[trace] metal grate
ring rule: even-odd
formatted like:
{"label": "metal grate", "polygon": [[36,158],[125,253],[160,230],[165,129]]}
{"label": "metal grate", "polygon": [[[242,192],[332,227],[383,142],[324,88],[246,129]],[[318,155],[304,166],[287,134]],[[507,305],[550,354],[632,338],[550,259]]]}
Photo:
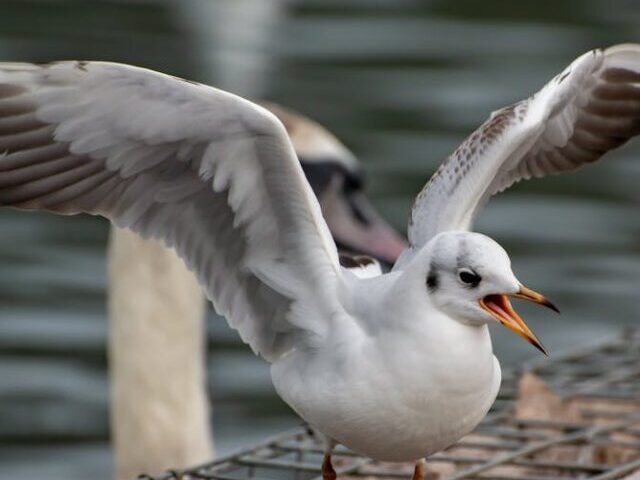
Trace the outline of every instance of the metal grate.
{"label": "metal grate", "polygon": [[[490,413],[475,431],[444,451],[429,457],[427,465],[430,478],[449,479],[543,480],[567,478],[612,479],[623,478],[633,472],[640,472],[640,332],[627,332],[621,338],[551,360],[533,363],[516,370],[505,373],[500,394]],[[178,472],[168,472],[158,477],[142,475],[140,479],[159,480],[179,479],[186,480],[237,480],[252,479],[305,480],[318,479],[323,452],[322,447],[304,427],[285,433],[262,444],[201,466]],[[340,478],[382,480],[412,477],[413,465],[380,463],[338,447],[333,454],[333,463]],[[532,372],[543,380],[559,397],[554,408],[563,408],[562,417],[544,416],[522,418],[517,412],[518,380],[525,371]]]}

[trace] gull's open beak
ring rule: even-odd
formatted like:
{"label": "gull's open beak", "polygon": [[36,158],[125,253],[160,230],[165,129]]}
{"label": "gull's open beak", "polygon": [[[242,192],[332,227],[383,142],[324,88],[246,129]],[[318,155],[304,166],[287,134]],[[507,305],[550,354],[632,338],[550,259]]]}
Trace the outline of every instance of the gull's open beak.
{"label": "gull's open beak", "polygon": [[[537,348],[546,355],[548,355],[543,345],[512,307],[507,295],[499,294],[494,294],[483,297],[479,302],[482,307],[504,326],[522,337]],[[527,300],[543,305],[559,313],[559,310],[547,299],[543,295],[523,286],[520,289],[517,293],[509,295],[510,296]]]}

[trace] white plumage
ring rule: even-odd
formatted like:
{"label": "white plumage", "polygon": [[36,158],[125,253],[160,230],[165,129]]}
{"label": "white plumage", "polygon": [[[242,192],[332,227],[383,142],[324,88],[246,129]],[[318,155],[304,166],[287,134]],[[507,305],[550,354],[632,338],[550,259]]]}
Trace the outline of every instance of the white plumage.
{"label": "white plumage", "polygon": [[[540,342],[513,310],[506,296],[521,297],[551,306],[545,298],[520,284],[511,270],[508,255],[494,240],[468,231],[478,211],[493,194],[522,179],[577,168],[637,135],[640,115],[640,46],[623,45],[583,55],[530,99],[497,111],[446,160],[416,199],[409,227],[410,246],[389,274],[357,276],[340,266],[336,249],[282,124],[265,109],[225,92],[142,69],[109,63],[63,62],[46,66],[0,65],[0,169],[0,204],[65,213],[85,212],[104,215],[114,223],[171,245],[196,273],[210,300],[251,347],[272,363],[272,374],[277,391],[297,412],[330,439],[382,460],[412,460],[444,448],[476,426],[494,400],[500,380],[500,368],[493,354],[486,324],[496,320],[542,349]],[[326,478],[333,477],[328,455],[323,470]]]}
{"label": "white plumage", "polygon": [[[206,342],[203,293],[193,274],[186,269],[183,261],[157,241],[145,240],[128,230],[112,228],[107,259],[109,266],[109,369],[111,397],[111,434],[115,460],[116,478],[123,480],[133,478],[143,472],[159,472],[171,468],[183,468],[204,462],[213,456],[208,408],[209,402],[205,379]],[[375,255],[388,262],[394,262],[405,243],[381,218],[369,204],[363,192],[364,183],[356,157],[332,134],[314,121],[276,104],[269,103],[264,105],[283,122],[307,177],[319,199],[323,214],[335,240],[345,248],[359,250]],[[351,263],[353,274],[371,276],[382,274],[380,264],[371,258],[342,256],[340,264]],[[356,200],[360,209],[356,211],[352,205]]]}

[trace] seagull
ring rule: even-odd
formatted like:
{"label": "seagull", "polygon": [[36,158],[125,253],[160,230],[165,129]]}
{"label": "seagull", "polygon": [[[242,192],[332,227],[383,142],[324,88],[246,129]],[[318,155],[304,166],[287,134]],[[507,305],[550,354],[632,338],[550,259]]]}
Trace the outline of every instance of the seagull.
{"label": "seagull", "polygon": [[208,298],[254,352],[269,362],[275,391],[305,420],[327,439],[322,469],[324,479],[336,479],[330,455],[337,442],[363,455],[382,461],[416,461],[414,480],[424,475],[424,458],[452,444],[479,424],[496,398],[501,379],[500,364],[493,354],[488,324],[500,323],[544,352],[543,345],[511,306],[510,298],[520,298],[556,309],[543,295],[524,286],[514,274],[508,254],[495,240],[470,230],[479,211],[492,195],[521,180],[573,169],[597,159],[638,133],[640,113],[640,45],[625,44],[583,54],[530,98],[496,111],[445,160],[415,199],[408,226],[409,245],[389,272],[363,276],[340,264],[338,251],[282,122],[268,110],[233,94],[148,70],[113,63],[69,61],[44,65],[0,64],[0,200],[0,205],[65,214],[89,213],[102,216],[145,237],[158,238],[174,249],[196,274]]}
{"label": "seagull", "polygon": [[[213,450],[208,408],[209,402],[205,379],[205,360],[204,295],[194,276],[175,253],[156,241],[144,240],[128,230],[112,228],[107,257],[109,277],[108,294],[108,358],[111,395],[110,413],[112,449],[114,453],[116,479],[131,479],[143,472],[154,472],[202,463],[211,458]],[[319,201],[324,217],[340,251],[342,264],[350,264],[351,271],[360,276],[379,274],[383,265],[393,264],[406,244],[375,211],[365,196],[362,168],[353,153],[330,132],[313,120],[280,105],[262,102],[285,125],[306,177]]]}

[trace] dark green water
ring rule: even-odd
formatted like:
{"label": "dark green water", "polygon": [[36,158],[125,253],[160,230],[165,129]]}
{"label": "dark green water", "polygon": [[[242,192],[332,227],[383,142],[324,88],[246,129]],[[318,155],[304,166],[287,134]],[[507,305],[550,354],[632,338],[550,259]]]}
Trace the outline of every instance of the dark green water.
{"label": "dark green water", "polygon": [[[531,94],[584,50],[620,42],[640,41],[640,3],[633,1],[418,1],[402,0],[302,1],[236,0],[93,2],[15,0],[0,2],[0,60],[43,61],[78,58],[129,62],[206,82],[243,94],[271,99],[296,108],[326,124],[360,156],[368,173],[370,194],[376,205],[398,228],[403,230],[411,200],[439,162],[493,110]],[[0,210],[0,479],[61,479],[108,478],[110,474],[107,422],[107,384],[105,368],[104,249],[109,225],[97,218],[65,218]],[[493,200],[482,216],[477,229],[498,239],[512,255],[515,273],[526,283],[549,294],[564,312],[559,318],[539,309],[523,307],[522,313],[552,353],[598,340],[638,321],[640,274],[640,140],[577,173],[522,184]],[[221,319],[212,317],[210,382],[213,393],[218,452],[225,453],[298,422],[272,391],[266,365],[253,357]],[[493,331],[498,356],[505,366],[536,355],[536,351],[505,331]]]}

